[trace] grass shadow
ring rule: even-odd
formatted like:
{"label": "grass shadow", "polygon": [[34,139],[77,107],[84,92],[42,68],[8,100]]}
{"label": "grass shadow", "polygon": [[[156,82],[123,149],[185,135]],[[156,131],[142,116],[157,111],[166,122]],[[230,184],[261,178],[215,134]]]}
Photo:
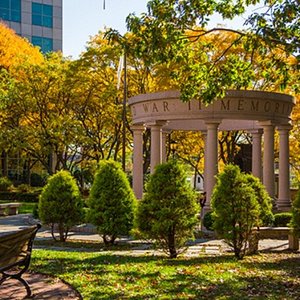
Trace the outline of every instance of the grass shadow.
{"label": "grass shadow", "polygon": [[58,251],[49,251],[45,250],[33,252],[33,268],[44,273],[54,274],[69,282],[82,293],[84,298],[89,299],[227,299],[300,299],[299,263],[300,259],[296,254],[265,254],[248,257],[241,261],[230,254],[212,257],[180,258],[172,260],[165,257],[149,256],[116,255],[112,253],[78,253]]}

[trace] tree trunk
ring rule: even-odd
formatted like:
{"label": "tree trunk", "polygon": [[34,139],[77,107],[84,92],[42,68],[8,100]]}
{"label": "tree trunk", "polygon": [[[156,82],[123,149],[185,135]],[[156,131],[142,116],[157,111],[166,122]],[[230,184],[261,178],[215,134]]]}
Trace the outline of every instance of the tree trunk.
{"label": "tree trunk", "polygon": [[174,230],[171,230],[170,234],[169,232],[168,240],[169,256],[171,258],[176,258],[178,253],[177,254],[176,246],[175,235]]}
{"label": "tree trunk", "polygon": [[58,224],[59,235],[60,239],[61,242],[65,242],[67,237],[67,232],[66,234],[65,229],[63,225],[63,224],[59,223],[61,224]]}
{"label": "tree trunk", "polygon": [[55,224],[51,224],[51,235],[54,241],[58,241],[57,240],[54,234],[54,230]]}
{"label": "tree trunk", "polygon": [[28,159],[25,160],[23,166],[23,177],[22,175],[24,182],[25,182],[29,185],[31,185],[31,177],[30,162],[31,162],[29,157]]}
{"label": "tree trunk", "polygon": [[4,177],[8,177],[8,155],[6,151],[4,150],[3,149],[2,156],[2,176]]}

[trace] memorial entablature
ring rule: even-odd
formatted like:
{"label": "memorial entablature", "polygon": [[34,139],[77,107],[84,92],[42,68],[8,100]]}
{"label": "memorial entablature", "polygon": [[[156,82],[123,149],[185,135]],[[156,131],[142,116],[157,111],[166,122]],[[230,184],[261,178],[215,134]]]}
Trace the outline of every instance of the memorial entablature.
{"label": "memorial entablature", "polygon": [[[291,127],[291,113],[295,102],[293,97],[289,95],[269,92],[237,90],[227,92],[225,98],[217,99],[207,106],[197,99],[186,102],[180,101],[180,91],[168,91],[138,95],[129,99],[129,105],[132,116],[132,126],[134,138],[133,187],[137,198],[141,198],[143,189],[143,155],[142,134],[145,127],[151,128],[151,173],[156,165],[165,161],[166,149],[166,133],[176,130],[183,130],[200,131],[204,134],[205,146],[205,168],[204,175],[205,189],[207,197],[206,210],[209,209],[211,193],[215,183],[215,176],[218,171],[218,131],[245,130],[252,134],[252,173],[263,181],[270,196],[274,198],[275,193],[274,144],[275,129],[279,134],[279,180],[277,208],[282,211],[290,209],[289,166],[289,131]],[[264,143],[264,151],[262,151],[262,139]]]}

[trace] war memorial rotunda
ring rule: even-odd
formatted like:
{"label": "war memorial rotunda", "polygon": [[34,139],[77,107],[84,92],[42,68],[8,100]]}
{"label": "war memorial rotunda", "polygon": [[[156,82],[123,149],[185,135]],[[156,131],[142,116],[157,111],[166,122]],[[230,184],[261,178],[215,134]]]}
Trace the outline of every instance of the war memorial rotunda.
{"label": "war memorial rotunda", "polygon": [[216,181],[215,176],[218,172],[218,131],[244,130],[252,134],[252,174],[261,179],[271,197],[275,197],[274,137],[275,131],[279,133],[279,160],[278,199],[275,200],[278,211],[286,211],[290,209],[290,184],[289,151],[289,132],[291,128],[291,113],[295,102],[293,97],[289,95],[276,93],[256,91],[235,90],[227,92],[224,98],[215,100],[212,104],[206,106],[199,101],[193,100],[187,103],[180,101],[180,91],[168,91],[138,95],[129,99],[129,105],[132,115],[133,142],[134,146],[133,155],[133,187],[135,194],[138,199],[142,198],[143,188],[143,131],[149,127],[151,131],[151,149],[150,168],[152,173],[156,165],[166,161],[166,137],[168,133],[177,130],[201,131],[204,137],[205,144],[204,167],[204,181],[207,201],[204,208],[207,212],[210,208],[210,198]]}

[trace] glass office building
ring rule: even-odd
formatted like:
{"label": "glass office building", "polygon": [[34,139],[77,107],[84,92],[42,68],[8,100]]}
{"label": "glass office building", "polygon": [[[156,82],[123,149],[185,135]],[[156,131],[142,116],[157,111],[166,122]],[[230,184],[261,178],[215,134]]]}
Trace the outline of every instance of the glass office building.
{"label": "glass office building", "polygon": [[62,0],[0,0],[0,19],[16,32],[18,34],[26,38],[35,45],[40,46],[42,51],[45,53],[51,51],[62,51]]}

